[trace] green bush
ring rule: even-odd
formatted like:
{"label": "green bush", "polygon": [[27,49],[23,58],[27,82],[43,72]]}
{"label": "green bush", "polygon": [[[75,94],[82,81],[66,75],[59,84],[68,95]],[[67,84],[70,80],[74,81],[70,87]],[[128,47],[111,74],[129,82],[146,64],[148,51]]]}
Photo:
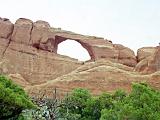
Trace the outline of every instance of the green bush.
{"label": "green bush", "polygon": [[101,110],[107,108],[107,109],[111,109],[114,105],[115,101],[119,101],[125,98],[126,97],[126,93],[121,90],[116,91],[114,95],[106,93],[101,94],[103,95],[97,96],[91,96],[90,92],[88,90],[81,88],[77,88],[79,89],[74,89],[69,95],[65,97],[62,103],[62,105],[60,109],[60,116],[64,118],[66,118],[66,120],[76,120],[75,117],[76,116],[78,116],[78,120],[99,120],[101,116]]}
{"label": "green bush", "polygon": [[101,113],[101,119],[99,120],[160,120],[160,92],[155,90],[154,90],[147,85],[142,83],[140,84],[134,83],[132,86],[132,90],[130,94],[119,101],[117,101],[114,103],[114,107],[110,109],[103,109]]}
{"label": "green bush", "polygon": [[77,120],[75,119],[82,120],[160,120],[160,92],[156,90],[153,89],[147,85],[143,83],[135,83],[132,85],[132,89],[131,93],[127,94],[123,91],[121,90],[117,90],[114,94],[104,93],[99,96],[93,97],[87,90],[80,88],[82,89],[76,89],[71,92],[71,94],[66,97],[65,98],[62,103],[60,109],[60,117],[61,117],[65,120]]}
{"label": "green bush", "polygon": [[83,111],[86,106],[87,101],[90,99],[91,99],[91,95],[88,90],[80,88],[76,88],[78,89],[74,89],[68,96],[66,96],[62,102],[61,107],[59,111],[60,111],[60,118],[62,118],[66,120],[77,120],[75,119],[79,120],[85,116]]}
{"label": "green bush", "polygon": [[23,89],[17,85],[12,82],[11,80],[4,76],[0,75],[0,119],[6,119],[19,117],[17,116],[23,111],[21,110],[27,109],[31,109],[36,107],[29,98]]}
{"label": "green bush", "polygon": [[[28,96],[23,89],[16,85],[10,80],[4,76],[0,76],[0,119],[7,119],[12,118],[20,120],[54,120],[52,119],[59,120],[160,120],[160,91],[153,89],[146,84],[142,83],[134,83],[132,86],[132,91],[128,94],[121,90],[118,90],[112,94],[104,93],[98,96],[92,96],[88,90],[81,88],[74,89],[70,94],[68,94],[61,100],[55,98],[51,99],[47,98],[39,99],[33,99],[35,103],[39,106],[37,110],[32,108],[37,108],[31,101]],[[9,119],[12,120],[14,119]]]}

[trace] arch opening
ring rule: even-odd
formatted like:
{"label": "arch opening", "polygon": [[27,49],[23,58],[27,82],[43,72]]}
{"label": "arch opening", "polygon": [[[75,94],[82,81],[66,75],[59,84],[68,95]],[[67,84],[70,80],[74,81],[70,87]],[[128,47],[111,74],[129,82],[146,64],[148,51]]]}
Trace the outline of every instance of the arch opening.
{"label": "arch opening", "polygon": [[80,61],[86,61],[91,60],[91,57],[89,53],[86,48],[83,47],[78,41],[70,39],[67,39],[63,41],[58,44],[57,54],[58,52],[58,54],[68,56],[72,58],[77,59]]}

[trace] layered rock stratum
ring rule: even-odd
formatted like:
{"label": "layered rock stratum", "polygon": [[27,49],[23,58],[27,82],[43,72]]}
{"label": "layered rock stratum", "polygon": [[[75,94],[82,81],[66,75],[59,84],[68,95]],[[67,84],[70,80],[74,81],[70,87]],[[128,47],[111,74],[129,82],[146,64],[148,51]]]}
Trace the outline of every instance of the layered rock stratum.
{"label": "layered rock stratum", "polygon": [[[112,41],[99,37],[83,35],[68,31],[58,28],[54,28],[49,25],[49,23],[41,20],[34,22],[30,20],[25,18],[21,18],[16,21],[15,24],[11,23],[9,19],[4,18],[0,18],[0,73],[5,74],[12,78],[16,83],[24,87],[25,90],[31,94],[35,94],[41,91],[46,91],[47,94],[50,95],[55,87],[62,89],[66,92],[78,87],[83,87],[91,90],[93,94],[98,94],[105,91],[113,91],[117,89],[125,89],[129,91],[131,87],[131,82],[140,82],[144,81],[147,82],[158,89],[160,88],[160,46],[152,47],[144,47],[137,50],[137,57],[131,49],[122,45],[112,43]],[[82,45],[88,52],[91,59],[88,61],[82,62],[75,59],[57,54],[58,44],[68,39],[76,41]]]}

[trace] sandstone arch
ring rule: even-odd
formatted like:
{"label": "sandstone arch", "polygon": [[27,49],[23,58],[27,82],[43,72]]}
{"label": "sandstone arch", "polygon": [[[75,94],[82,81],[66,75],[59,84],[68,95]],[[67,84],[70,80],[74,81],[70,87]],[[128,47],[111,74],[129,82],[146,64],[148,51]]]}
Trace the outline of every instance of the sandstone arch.
{"label": "sandstone arch", "polygon": [[[81,43],[81,46],[87,50],[90,56],[91,60],[95,60],[95,56],[91,46],[89,44],[85,43],[82,41],[78,39],[70,39],[73,40],[79,43],[80,45]],[[67,38],[59,36],[55,36],[54,49],[55,53],[57,53],[58,47],[58,45],[64,41],[68,40],[69,39],[71,38]]]}
{"label": "sandstone arch", "polygon": [[76,60],[85,62],[86,60],[86,62],[91,60],[91,58],[88,52],[80,43],[76,41],[71,39],[68,39],[58,44],[57,53],[59,55],[68,56],[68,57],[76,59]]}
{"label": "sandstone arch", "polygon": [[63,58],[62,56],[56,55],[58,46],[60,43],[68,39],[74,40],[81,44],[88,52],[90,56],[92,61],[100,59],[109,60],[113,62],[117,62],[129,66],[134,67],[137,63],[137,59],[132,50],[122,45],[114,44],[110,41],[106,39],[99,37],[93,36],[83,35],[57,28],[51,27],[48,22],[42,21],[41,20],[34,22],[28,19],[21,18],[16,21],[15,25],[6,19],[0,19],[0,59],[8,60],[7,66],[6,69],[8,73],[16,73],[21,74],[24,78],[26,80],[33,84],[46,82],[48,80],[54,79],[62,75],[67,74],[74,70],[78,67],[82,65],[81,62],[76,61],[69,58]]}

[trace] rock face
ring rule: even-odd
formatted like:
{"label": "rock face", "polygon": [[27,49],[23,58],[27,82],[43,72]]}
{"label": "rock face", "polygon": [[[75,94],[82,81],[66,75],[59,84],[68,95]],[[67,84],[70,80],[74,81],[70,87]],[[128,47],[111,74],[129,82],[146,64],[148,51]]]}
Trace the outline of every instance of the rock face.
{"label": "rock face", "polygon": [[18,43],[25,44],[29,44],[29,43],[31,36],[32,24],[33,24],[31,20],[23,18],[21,18],[17,20],[14,26],[14,29],[12,34],[11,41],[14,41]]}
{"label": "rock face", "polygon": [[136,71],[144,73],[152,73],[160,70],[160,46],[156,46],[158,47],[154,47],[142,48],[138,50],[138,61],[139,61],[135,68]]}
{"label": "rock face", "polygon": [[144,47],[139,49],[138,48],[137,54],[137,58],[138,62],[139,62],[144,59],[146,59],[146,58],[151,56],[152,55],[153,55],[156,50],[156,48],[154,47]]}
{"label": "rock face", "polygon": [[11,35],[13,31],[13,25],[9,20],[9,19],[4,18],[0,18],[0,38],[9,39],[9,38]]}
{"label": "rock face", "polygon": [[[116,65],[120,66],[127,71],[133,72],[133,70],[144,73],[150,73],[155,72],[160,70],[160,51],[159,47],[142,48],[138,50],[137,58],[132,50],[122,45],[118,44],[114,44],[110,41],[103,38],[92,36],[88,36],[77,34],[72,32],[50,27],[49,23],[41,20],[34,22],[30,20],[25,18],[19,18],[14,25],[8,19],[4,18],[0,18],[0,73],[9,75],[12,78],[18,83],[30,90],[32,90],[27,87],[33,87],[40,84],[48,84],[48,82],[53,81],[55,82],[58,81],[55,85],[58,85],[60,80],[61,81],[72,79],[74,84],[79,85],[74,80],[78,80],[85,78],[84,84],[88,81],[87,84],[91,84],[90,88],[94,86],[99,83],[94,84],[87,80],[88,79],[93,79],[93,82],[98,81],[101,76],[102,75],[106,80],[109,75],[115,72],[113,70],[110,74],[100,69],[108,69],[108,63],[104,62],[96,64],[98,60],[110,61],[112,65]],[[82,45],[88,52],[91,58],[89,61],[83,62],[77,60],[66,56],[58,55],[57,50],[59,44],[68,39],[76,41]],[[93,69],[100,72],[93,73],[95,72],[88,72],[92,71],[92,67],[96,65],[98,69]],[[85,74],[81,76],[81,72],[77,71],[78,70],[84,71]],[[74,75],[71,77],[64,77],[69,74]],[[53,83],[49,85],[53,88]],[[65,86],[63,81],[61,84]],[[93,65],[89,66],[91,62]],[[78,74],[72,74],[77,72]],[[85,68],[85,63],[87,65]],[[121,69],[120,67],[116,69]],[[89,69],[87,71],[84,69]],[[123,64],[122,66],[119,64]]]}
{"label": "rock face", "polygon": [[152,73],[153,74],[143,75],[139,73],[135,72],[134,72],[132,67],[128,67],[124,65],[116,63],[111,62],[106,60],[98,60],[93,63],[94,62],[86,63],[85,65],[81,66],[70,73],[59,77],[46,83],[30,87],[26,87],[26,89],[31,95],[35,95],[39,93],[39,91],[46,91],[47,96],[52,96],[53,94],[53,89],[57,87],[57,95],[66,95],[67,93],[75,88],[79,88],[79,87],[88,89],[95,95],[100,94],[107,91],[112,92],[118,89],[122,89],[126,91],[130,91],[131,89],[131,84],[134,82],[146,82],[157,89],[160,89],[160,72]]}

